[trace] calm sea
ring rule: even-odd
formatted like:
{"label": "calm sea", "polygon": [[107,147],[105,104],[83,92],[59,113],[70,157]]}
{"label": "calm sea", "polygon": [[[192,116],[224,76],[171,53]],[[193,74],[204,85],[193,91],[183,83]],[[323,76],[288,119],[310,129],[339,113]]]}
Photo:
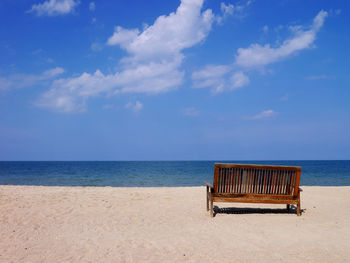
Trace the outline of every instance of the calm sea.
{"label": "calm sea", "polygon": [[214,162],[237,163],[264,164],[281,165],[302,166],[301,185],[336,186],[350,186],[350,161],[106,161],[108,162],[100,161],[96,162],[92,161],[81,161],[73,162],[60,161],[56,162],[0,162],[0,185],[34,185],[57,186],[116,186],[120,187],[133,186],[201,186],[205,180],[212,181],[213,177]]}

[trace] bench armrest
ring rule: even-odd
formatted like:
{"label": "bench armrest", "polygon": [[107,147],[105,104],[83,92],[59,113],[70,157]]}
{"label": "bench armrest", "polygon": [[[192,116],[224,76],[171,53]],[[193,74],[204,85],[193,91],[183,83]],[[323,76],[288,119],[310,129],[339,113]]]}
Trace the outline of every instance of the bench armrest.
{"label": "bench armrest", "polygon": [[215,188],[213,186],[213,185],[206,181],[204,181],[204,184],[211,189]]}

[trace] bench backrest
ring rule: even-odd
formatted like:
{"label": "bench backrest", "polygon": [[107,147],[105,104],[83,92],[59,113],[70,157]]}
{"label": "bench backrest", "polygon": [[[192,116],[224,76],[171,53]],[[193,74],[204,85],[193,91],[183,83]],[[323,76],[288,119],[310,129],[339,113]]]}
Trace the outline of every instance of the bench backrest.
{"label": "bench backrest", "polygon": [[216,163],[215,166],[213,187],[216,193],[227,194],[258,194],[281,195],[297,196],[299,186],[301,171],[301,167],[268,165],[254,165],[238,164]]}

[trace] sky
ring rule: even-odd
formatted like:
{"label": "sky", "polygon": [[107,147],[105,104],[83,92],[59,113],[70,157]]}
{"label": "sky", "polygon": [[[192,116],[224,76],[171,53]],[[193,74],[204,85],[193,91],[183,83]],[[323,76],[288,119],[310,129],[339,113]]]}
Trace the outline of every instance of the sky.
{"label": "sky", "polygon": [[0,160],[250,160],[307,160],[350,159],[350,10],[348,1],[279,0],[264,1],[172,0],[87,1],[80,0],[1,0],[0,8]]}

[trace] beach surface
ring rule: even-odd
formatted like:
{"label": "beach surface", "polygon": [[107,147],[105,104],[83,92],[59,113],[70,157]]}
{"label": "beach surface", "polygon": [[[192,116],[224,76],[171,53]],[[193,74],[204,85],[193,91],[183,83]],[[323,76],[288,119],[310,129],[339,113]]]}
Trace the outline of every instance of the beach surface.
{"label": "beach surface", "polygon": [[302,216],[297,217],[294,210],[288,213],[283,205],[215,203],[217,215],[212,219],[206,210],[205,187],[124,188],[104,187],[55,187],[33,186],[0,186],[0,262],[184,262],[350,262],[350,187],[303,187],[301,198]]}

